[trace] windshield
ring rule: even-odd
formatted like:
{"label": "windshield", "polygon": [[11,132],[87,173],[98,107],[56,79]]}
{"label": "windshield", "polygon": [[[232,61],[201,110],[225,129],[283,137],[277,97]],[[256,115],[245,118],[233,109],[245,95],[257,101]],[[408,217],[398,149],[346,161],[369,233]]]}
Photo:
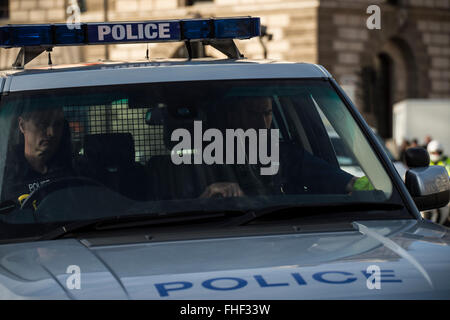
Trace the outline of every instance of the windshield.
{"label": "windshield", "polygon": [[2,202],[10,200],[19,204],[14,211],[0,215],[3,238],[15,236],[36,226],[142,213],[246,210],[288,204],[304,205],[367,202],[392,202],[399,199],[386,172],[358,126],[330,83],[322,80],[229,80],[225,81],[196,81],[172,83],[157,83],[47,90],[15,93],[2,97],[0,113],[0,193]]}

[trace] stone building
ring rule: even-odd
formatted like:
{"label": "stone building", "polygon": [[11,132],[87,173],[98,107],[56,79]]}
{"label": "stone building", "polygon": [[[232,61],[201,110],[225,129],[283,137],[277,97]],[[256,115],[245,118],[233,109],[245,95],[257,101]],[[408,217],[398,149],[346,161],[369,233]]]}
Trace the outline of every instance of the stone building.
{"label": "stone building", "polygon": [[[247,58],[264,58],[266,49],[266,58],[317,63],[325,66],[345,89],[367,120],[385,138],[392,137],[392,104],[407,98],[450,98],[450,0],[78,0],[81,10],[81,22],[143,20],[198,17],[241,16],[259,16],[272,38],[253,39],[237,42],[241,50]],[[55,48],[52,57],[53,63],[71,63],[81,61],[96,61],[100,59],[123,60],[144,60],[147,47],[150,51],[150,58],[183,56],[184,52],[179,43],[164,44],[141,44]],[[65,22],[69,16],[66,9],[72,0],[0,0],[0,24],[15,23],[44,23]],[[366,23],[371,14],[366,11],[371,4],[380,7],[380,29],[369,29]],[[0,51],[0,67],[9,68],[17,53],[17,48]],[[47,64],[47,55],[42,55],[29,65]],[[213,49],[206,49],[206,55],[219,57],[222,55]]]}

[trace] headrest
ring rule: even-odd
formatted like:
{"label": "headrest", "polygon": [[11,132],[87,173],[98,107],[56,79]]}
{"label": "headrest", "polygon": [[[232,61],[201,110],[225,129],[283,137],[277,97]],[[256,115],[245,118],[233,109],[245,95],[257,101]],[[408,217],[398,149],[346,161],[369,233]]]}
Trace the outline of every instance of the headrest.
{"label": "headrest", "polygon": [[90,162],[92,161],[103,167],[110,168],[108,167],[128,166],[133,164],[135,159],[135,154],[133,136],[129,133],[111,133],[107,134],[100,134],[86,135],[84,138],[84,153]]}
{"label": "headrest", "polygon": [[72,160],[72,139],[71,132],[68,121],[64,119],[63,127],[63,131],[61,139],[59,148],[57,152],[57,154],[59,154],[63,160],[70,163]]}

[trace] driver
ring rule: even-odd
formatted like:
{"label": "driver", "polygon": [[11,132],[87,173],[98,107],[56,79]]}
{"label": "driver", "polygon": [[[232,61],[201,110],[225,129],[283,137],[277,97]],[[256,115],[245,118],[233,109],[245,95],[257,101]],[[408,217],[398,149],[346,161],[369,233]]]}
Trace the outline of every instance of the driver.
{"label": "driver", "polygon": [[16,200],[21,203],[31,193],[52,180],[60,177],[73,175],[71,156],[70,131],[65,121],[62,108],[51,108],[42,110],[25,110],[18,118],[17,122],[20,139],[20,143],[10,148],[5,173],[3,199]]}

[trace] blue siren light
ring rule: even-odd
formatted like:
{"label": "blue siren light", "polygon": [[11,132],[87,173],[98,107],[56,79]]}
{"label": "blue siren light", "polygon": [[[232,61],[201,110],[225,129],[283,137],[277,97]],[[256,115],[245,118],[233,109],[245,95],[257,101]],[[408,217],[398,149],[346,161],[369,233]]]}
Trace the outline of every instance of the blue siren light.
{"label": "blue siren light", "polygon": [[52,45],[51,25],[11,25],[10,26],[0,27],[0,45],[3,47],[10,47],[37,46]]}
{"label": "blue siren light", "polygon": [[185,39],[207,39],[212,37],[212,33],[211,22],[210,20],[199,19],[191,20],[184,20],[180,23],[182,23],[183,35]]}
{"label": "blue siren light", "polygon": [[56,44],[66,45],[73,44],[84,44],[85,38],[85,27],[80,26],[77,30],[77,28],[70,29],[64,24],[54,25],[54,39]]}
{"label": "blue siren light", "polygon": [[215,33],[215,37],[221,39],[229,38],[246,39],[260,35],[260,19],[250,18],[245,19],[235,18],[228,18],[222,19],[214,20]]}
{"label": "blue siren light", "polygon": [[238,18],[222,18],[178,20],[155,21],[104,23],[82,23],[78,26],[62,24],[22,25],[9,25],[0,27],[0,47],[8,48],[13,47],[82,45],[153,42],[160,42],[194,40],[223,39],[245,39],[260,36],[260,18],[240,17]]}

